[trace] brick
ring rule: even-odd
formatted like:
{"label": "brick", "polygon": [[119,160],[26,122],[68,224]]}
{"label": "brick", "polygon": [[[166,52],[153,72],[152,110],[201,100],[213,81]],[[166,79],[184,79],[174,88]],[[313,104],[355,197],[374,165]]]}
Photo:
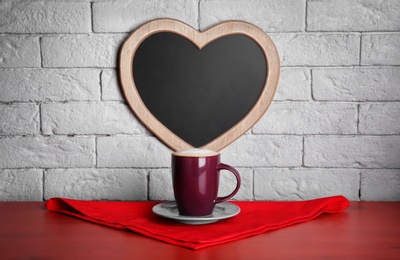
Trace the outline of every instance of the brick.
{"label": "brick", "polygon": [[16,104],[4,105],[0,104],[0,135],[22,135],[39,134],[40,127],[39,116],[39,107],[35,104]]}
{"label": "brick", "polygon": [[260,134],[357,134],[357,104],[339,103],[305,102],[273,102],[268,111],[253,128],[253,133]]}
{"label": "brick", "polygon": [[8,169],[4,170],[0,170],[0,201],[43,201],[43,180],[43,171],[38,169],[24,169],[20,170],[16,169]]}
{"label": "brick", "polygon": [[256,135],[244,135],[228,146],[221,151],[222,162],[233,166],[244,167],[267,167],[271,166],[284,167],[289,167],[300,166],[302,162],[302,137],[296,136],[278,136]]}
{"label": "brick", "polygon": [[93,138],[83,137],[26,137],[0,138],[0,145],[2,152],[0,155],[0,168],[25,168],[34,167],[47,168],[55,168],[60,167],[64,168],[75,167],[90,167],[94,166],[94,142]]}
{"label": "brick", "polygon": [[44,134],[117,134],[141,134],[148,133],[146,129],[136,118],[126,104],[115,102],[72,102],[68,103],[46,103],[42,104],[42,129]]}
{"label": "brick", "polygon": [[[241,185],[239,190],[236,195],[233,196],[230,200],[254,200],[253,191],[253,170],[248,168],[236,168],[240,175],[241,179]],[[221,197],[229,195],[236,187],[236,179],[234,175],[228,171],[221,171],[220,175],[219,196]]]}
{"label": "brick", "polygon": [[100,100],[100,96],[99,71],[90,69],[83,69],[79,70],[75,69],[9,69],[5,70],[0,70],[0,82],[2,82],[2,86],[0,89],[0,101],[10,102],[11,101],[59,101],[82,100]]}
{"label": "brick", "polygon": [[46,170],[45,175],[44,198],[47,200],[53,197],[66,197],[75,199],[92,200],[147,200],[147,172],[142,169],[98,169],[89,168],[85,169],[60,169]]}
{"label": "brick", "polygon": [[97,2],[93,3],[93,28],[95,32],[129,32],[135,29],[144,23],[153,19],[166,17],[181,20],[196,28],[197,27],[198,5],[198,0],[177,0],[173,1],[165,0],[148,0],[143,2],[132,1],[126,2],[117,1],[107,2]]}
{"label": "brick", "polygon": [[152,200],[168,200],[173,201],[174,199],[174,195],[172,182],[171,169],[152,169],[149,173],[149,199]]}
{"label": "brick", "polygon": [[327,34],[310,33],[304,34],[286,33],[284,34],[269,34],[277,47],[282,66],[344,66],[359,65],[359,34],[339,34],[335,33]]}
{"label": "brick", "polygon": [[361,65],[400,65],[400,34],[367,34],[362,36],[361,57]]}
{"label": "brick", "polygon": [[398,82],[400,82],[400,68],[381,68],[377,69],[373,68],[359,69],[347,69],[317,69],[312,71],[313,84],[313,96],[315,100],[330,101],[383,101],[400,100],[400,91],[398,91]]}
{"label": "brick", "polygon": [[387,31],[391,30],[395,31],[400,29],[400,17],[397,12],[400,8],[400,2],[396,0],[382,0],[378,1],[368,0],[334,0],[332,1],[308,1],[307,8],[307,30],[312,31]]}
{"label": "brick", "polygon": [[267,0],[253,0],[249,1],[237,0],[222,0],[218,1],[200,1],[200,26],[201,30],[226,20],[232,20],[232,16],[237,20],[247,21],[254,24],[267,32],[276,32],[281,31],[285,32],[294,31],[303,31],[305,27],[305,1],[295,1],[285,0],[281,1]]}
{"label": "brick", "polygon": [[43,66],[46,67],[117,67],[117,59],[118,51],[122,42],[125,37],[124,35],[68,35],[66,36],[53,36],[43,37],[41,45],[42,46]]}
{"label": "brick", "polygon": [[366,201],[400,201],[400,169],[388,170],[384,170],[380,169],[378,170],[363,170],[361,174],[361,200]]}
{"label": "brick", "polygon": [[112,136],[108,137],[97,137],[97,167],[114,167],[118,168],[123,167],[170,167],[170,159],[172,151],[168,148],[156,138],[151,136]]}
{"label": "brick", "polygon": [[101,82],[102,96],[102,100],[113,101],[123,101],[125,100],[123,96],[121,88],[118,80],[118,76],[116,71],[114,70],[103,70],[101,74]]}
{"label": "brick", "polygon": [[390,102],[386,103],[380,103],[360,104],[359,127],[359,132],[362,134],[400,134],[400,102]]}
{"label": "brick", "polygon": [[276,93],[273,100],[291,100],[298,101],[311,100],[311,72],[307,69],[301,69],[283,68],[280,73],[280,77]]}
{"label": "brick", "polygon": [[10,68],[11,67],[41,67],[41,62],[39,46],[39,40],[37,37],[7,36],[0,36],[0,67]]}
{"label": "brick", "polygon": [[4,2],[0,3],[0,33],[76,33],[91,32],[91,18],[90,3],[65,2],[43,2],[39,1],[23,2],[20,1],[16,2]]}
{"label": "brick", "polygon": [[[150,200],[174,200],[174,197],[172,181],[171,169],[154,169],[150,171],[149,196]],[[240,189],[236,195],[230,199],[234,200],[253,200],[253,170],[246,168],[236,168],[241,176],[241,185]],[[235,189],[236,185],[236,179],[233,174],[228,173],[230,172],[221,171],[220,178],[219,191],[218,193],[220,197],[228,195]]]}
{"label": "brick", "polygon": [[305,166],[314,167],[340,167],[363,168],[400,168],[400,137],[386,137],[382,136],[378,137],[365,137],[361,136],[357,137],[316,137],[305,137],[304,150],[304,160]]}
{"label": "brick", "polygon": [[359,170],[349,169],[344,170],[342,169],[256,169],[254,179],[254,191],[256,200],[289,201],[306,200],[329,196],[342,195],[348,199],[354,201],[359,200],[359,192],[360,174]]}

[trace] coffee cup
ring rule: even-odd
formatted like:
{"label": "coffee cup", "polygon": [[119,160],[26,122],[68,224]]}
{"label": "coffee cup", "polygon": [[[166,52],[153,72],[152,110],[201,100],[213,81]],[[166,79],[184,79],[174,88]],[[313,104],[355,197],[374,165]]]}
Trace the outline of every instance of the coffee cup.
{"label": "coffee cup", "polygon": [[[203,149],[190,149],[186,150],[173,152],[171,160],[172,172],[172,178],[174,194],[178,210],[180,215],[191,216],[204,216],[211,215],[216,204],[227,200],[234,196],[239,190],[241,182],[240,176],[237,170],[230,166],[220,162],[220,153]],[[236,187],[232,193],[223,197],[218,197],[219,175],[221,170],[227,170],[231,172],[235,175],[237,182]]]}

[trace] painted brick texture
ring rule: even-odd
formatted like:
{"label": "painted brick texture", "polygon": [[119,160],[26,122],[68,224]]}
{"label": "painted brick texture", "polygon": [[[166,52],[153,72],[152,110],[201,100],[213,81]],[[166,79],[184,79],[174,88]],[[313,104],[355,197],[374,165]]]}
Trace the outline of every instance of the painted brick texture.
{"label": "painted brick texture", "polygon": [[55,101],[60,102],[69,101],[100,100],[101,91],[100,88],[100,71],[91,69],[30,69],[21,68],[15,69],[0,70],[0,79],[2,86],[0,89],[0,102],[32,102]]}
{"label": "painted brick texture", "polygon": [[39,41],[39,37],[27,36],[23,35],[21,36],[16,36],[12,34],[5,36],[0,34],[0,47],[1,51],[0,58],[0,65],[2,68],[25,67],[40,67],[41,63]]}
{"label": "painted brick texture", "polygon": [[0,32],[3,33],[86,33],[91,32],[91,27],[90,6],[85,3],[76,3],[60,2],[25,1],[5,2],[5,1],[1,4],[0,15],[1,19],[0,26]]}
{"label": "painted brick texture", "polygon": [[[301,200],[341,194],[351,200],[384,201],[400,201],[400,0],[333,0],[329,1],[309,0],[184,0],[140,1],[128,0],[90,1],[16,1],[6,0],[0,2],[0,201],[38,201],[56,197],[101,200],[173,200],[170,164],[170,149],[165,146],[144,127],[129,109],[122,94],[118,79],[118,54],[121,44],[130,32],[142,24],[153,19],[166,17],[178,19],[202,31],[225,20],[242,20],[255,24],[267,33],[277,46],[281,62],[281,73],[276,95],[269,109],[256,125],[243,136],[221,151],[222,162],[236,166],[242,177],[242,187],[233,200]],[[221,172],[220,196],[228,194],[235,187],[235,180],[230,172]]]}
{"label": "painted brick texture", "polygon": [[130,32],[142,24],[153,19],[168,17],[180,20],[194,27],[197,27],[198,11],[198,0],[147,0],[139,3],[137,1],[97,2],[93,3],[93,30],[96,32],[105,32],[109,33],[116,32]]}

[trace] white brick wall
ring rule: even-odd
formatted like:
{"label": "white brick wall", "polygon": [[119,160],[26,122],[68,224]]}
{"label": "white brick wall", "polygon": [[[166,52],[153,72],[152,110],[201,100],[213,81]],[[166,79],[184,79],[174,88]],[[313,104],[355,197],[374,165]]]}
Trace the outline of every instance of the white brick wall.
{"label": "white brick wall", "polygon": [[40,55],[39,38],[37,37],[25,36],[27,35],[15,36],[14,34],[6,35],[0,35],[0,46],[1,52],[0,61],[0,65],[2,68],[23,67],[40,67]]}
{"label": "white brick wall", "polygon": [[105,134],[109,135],[122,134],[143,134],[147,132],[146,128],[140,123],[125,104],[118,102],[71,102],[67,103],[45,103],[41,105],[42,119],[42,133],[48,135],[54,134],[61,135],[69,134],[90,135],[100,135]]}
{"label": "white brick wall", "polygon": [[180,20],[187,23],[193,27],[197,27],[198,5],[198,0],[147,0],[142,2],[134,1],[120,1],[98,2],[93,3],[93,32],[100,32],[112,33],[119,32],[130,32],[142,24],[153,19],[166,17]]}
{"label": "white brick wall", "polygon": [[360,35],[353,33],[308,33],[304,33],[276,33],[270,34],[278,49],[282,66],[351,66],[359,64]]}
{"label": "white brick wall", "polygon": [[203,30],[222,21],[229,20],[242,20],[250,22],[261,28],[267,32],[283,32],[304,31],[305,17],[305,1],[301,1],[283,0],[279,1],[273,0],[250,0],[246,1],[240,0],[221,0],[217,1],[200,1],[200,7],[199,27]]}
{"label": "white brick wall", "polygon": [[361,46],[362,50],[361,55],[361,65],[400,65],[400,34],[396,33],[392,33],[390,34],[366,34],[362,36],[362,44]]}
{"label": "white brick wall", "polygon": [[315,100],[320,101],[400,101],[400,95],[399,86],[400,78],[400,69],[395,67],[394,68],[386,67],[376,68],[372,67],[364,68],[356,68],[326,69],[313,69],[313,96]]}
{"label": "white brick wall", "polygon": [[[234,200],[299,200],[341,194],[352,200],[400,200],[400,15],[400,1],[396,0],[283,0],[164,0],[136,1],[132,0],[26,1],[0,1],[0,200],[10,201],[33,200],[45,200],[56,196],[82,199],[111,200],[173,200],[170,170],[170,150],[144,128],[126,106],[118,82],[117,56],[121,43],[129,33],[143,23],[155,18],[168,17],[181,20],[198,29],[203,30],[224,20],[243,20],[253,23],[267,32],[276,44],[281,58],[281,76],[274,102],[263,118],[247,133],[222,151],[222,161],[238,168],[242,178],[242,186]],[[225,196],[234,188],[235,182],[230,172],[222,172],[220,194]]]}
{"label": "white brick wall", "polygon": [[393,0],[377,0],[373,1],[367,0],[339,0],[327,1],[309,0],[308,3],[307,29],[310,31],[398,31],[400,28],[400,18],[397,11],[400,9],[400,2]]}
{"label": "white brick wall", "polygon": [[27,102],[58,101],[100,100],[100,70],[86,69],[35,69],[18,68],[14,69],[0,69],[0,80],[1,84],[0,93],[0,102],[14,102],[23,101]]}
{"label": "white brick wall", "polygon": [[147,172],[143,169],[102,169],[90,168],[82,169],[76,168],[74,169],[50,169],[44,172],[45,179],[44,190],[44,198],[48,199],[52,197],[72,197],[78,199],[91,199],[95,198],[101,200],[147,200]]}
{"label": "white brick wall", "polygon": [[55,36],[46,36],[41,38],[42,61],[43,67],[56,67],[60,68],[67,67],[116,67],[117,63],[117,54],[122,41],[127,36],[118,34],[102,35],[97,34],[85,35],[71,35]]}
{"label": "white brick wall", "polygon": [[54,135],[49,137],[36,135],[37,136],[17,137],[13,137],[5,136],[0,139],[0,145],[2,152],[0,156],[0,168],[4,169],[9,168],[41,168],[88,167],[95,167],[95,141],[93,137],[78,137],[58,136]]}
{"label": "white brick wall", "polygon": [[284,200],[289,200],[310,199],[325,196],[332,196],[338,194],[345,196],[350,200],[359,200],[359,185],[360,171],[353,169],[293,169],[275,169],[261,168],[255,170],[254,179],[254,193],[255,199]]}
{"label": "white brick wall", "polygon": [[4,23],[1,23],[0,30],[1,33],[70,33],[87,33],[91,32],[91,19],[90,6],[86,3],[75,3],[71,4],[67,2],[59,2],[27,1],[15,4],[10,1],[2,4],[1,12]]}

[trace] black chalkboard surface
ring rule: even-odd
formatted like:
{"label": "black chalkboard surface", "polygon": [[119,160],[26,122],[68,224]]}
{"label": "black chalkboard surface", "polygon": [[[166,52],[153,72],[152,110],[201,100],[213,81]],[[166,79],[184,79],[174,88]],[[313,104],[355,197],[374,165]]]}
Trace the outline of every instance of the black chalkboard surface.
{"label": "black chalkboard surface", "polygon": [[249,23],[240,21],[226,21],[201,32],[178,20],[164,18],[150,21],[142,25],[129,35],[121,47],[119,58],[119,72],[121,87],[128,105],[142,123],[161,141],[175,151],[196,147],[219,151],[244,134],[261,118],[271,104],[278,82],[280,65],[278,53],[271,39],[259,28]]}
{"label": "black chalkboard surface", "polygon": [[267,66],[264,54],[257,43],[252,39],[244,35],[238,34],[225,36],[207,44],[204,48],[200,49],[187,39],[177,34],[169,32],[160,32],[152,35],[144,40],[137,49],[133,61],[133,77],[138,92],[148,110],[163,124],[175,134],[194,147],[200,147],[210,142],[228,130],[244,118],[255,104],[264,87],[267,73]]}

